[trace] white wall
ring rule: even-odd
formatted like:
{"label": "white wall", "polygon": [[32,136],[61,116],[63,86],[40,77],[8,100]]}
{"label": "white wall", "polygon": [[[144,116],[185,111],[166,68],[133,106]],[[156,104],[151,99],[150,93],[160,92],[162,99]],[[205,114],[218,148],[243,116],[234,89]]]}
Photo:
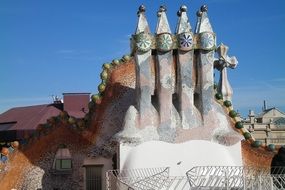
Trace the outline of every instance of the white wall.
{"label": "white wall", "polygon": [[215,143],[209,141],[199,140],[193,140],[183,143],[179,144],[175,144],[158,141],[149,141],[141,144],[135,147],[130,146],[125,144],[121,144],[119,148],[120,162],[120,169],[147,168],[170,167],[170,175],[175,176],[184,176],[187,171],[196,166],[242,166],[241,146],[240,142],[232,146],[226,146]]}

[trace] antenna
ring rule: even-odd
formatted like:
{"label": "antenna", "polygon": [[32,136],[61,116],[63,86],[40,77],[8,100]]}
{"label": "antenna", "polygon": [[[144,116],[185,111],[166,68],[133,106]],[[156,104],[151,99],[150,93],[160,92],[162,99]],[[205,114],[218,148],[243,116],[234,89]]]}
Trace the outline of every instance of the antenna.
{"label": "antenna", "polygon": [[267,103],[265,99],[263,102],[264,106],[263,104],[263,111],[267,110]]}
{"label": "antenna", "polygon": [[51,96],[53,100],[53,102],[54,104],[63,103],[61,98],[57,95],[51,95]]}

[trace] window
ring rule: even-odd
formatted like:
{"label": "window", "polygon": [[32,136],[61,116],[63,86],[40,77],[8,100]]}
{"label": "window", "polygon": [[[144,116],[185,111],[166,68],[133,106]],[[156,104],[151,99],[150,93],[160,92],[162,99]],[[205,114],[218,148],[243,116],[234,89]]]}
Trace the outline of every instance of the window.
{"label": "window", "polygon": [[92,190],[96,189],[97,190],[101,190],[102,188],[102,169],[103,165],[85,165],[85,173],[86,179],[85,177],[86,186],[86,190]]}
{"label": "window", "polygon": [[72,158],[70,152],[68,148],[59,148],[57,151],[54,159],[53,166],[52,170],[54,174],[71,174],[72,170]]}
{"label": "window", "polygon": [[72,167],[72,163],[70,159],[57,159],[56,162],[56,170],[60,170],[71,169]]}

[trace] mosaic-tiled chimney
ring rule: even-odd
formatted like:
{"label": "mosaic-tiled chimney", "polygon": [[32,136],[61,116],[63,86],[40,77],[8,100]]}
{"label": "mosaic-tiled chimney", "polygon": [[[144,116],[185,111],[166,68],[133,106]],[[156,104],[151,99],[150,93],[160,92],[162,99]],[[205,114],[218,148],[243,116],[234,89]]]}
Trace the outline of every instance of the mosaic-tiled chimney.
{"label": "mosaic-tiled chimney", "polygon": [[[155,34],[151,34],[145,14],[146,10],[144,6],[140,6],[138,13],[138,23],[136,31],[131,40],[132,53],[135,59],[136,79],[136,104],[131,106],[128,110],[125,117],[123,129],[117,136],[121,139],[128,139],[128,142],[142,142],[150,140],[160,140],[168,142],[183,142],[192,139],[200,139],[217,141],[222,144],[231,144],[235,142],[225,142],[226,135],[238,137],[233,141],[240,140],[239,135],[231,128],[231,122],[222,106],[215,101],[214,76],[214,68],[216,68],[222,73],[217,91],[224,95],[226,100],[231,100],[232,90],[227,79],[226,67],[234,68],[237,62],[235,57],[228,57],[227,53],[228,47],[222,45],[217,48],[216,43],[216,37],[209,20],[207,13],[207,7],[203,5],[197,13],[197,22],[194,34],[187,15],[187,7],[183,5],[178,12],[178,22],[176,28],[175,34],[172,35],[166,13],[166,8],[162,5],[157,13],[158,19]],[[214,58],[217,50],[219,58]],[[217,139],[223,135],[223,140]]]}
{"label": "mosaic-tiled chimney", "polygon": [[181,118],[182,126],[183,128],[188,129],[194,127],[201,126],[201,115],[194,103],[194,94],[196,83],[195,81],[196,77],[196,66],[194,63],[194,35],[192,32],[191,26],[189,22],[187,14],[186,15],[187,7],[183,5],[178,13],[179,18],[178,23],[176,29],[176,34],[178,37],[179,42],[179,47],[177,54],[177,72],[176,70],[177,78],[177,88],[176,86],[179,102],[179,113]]}

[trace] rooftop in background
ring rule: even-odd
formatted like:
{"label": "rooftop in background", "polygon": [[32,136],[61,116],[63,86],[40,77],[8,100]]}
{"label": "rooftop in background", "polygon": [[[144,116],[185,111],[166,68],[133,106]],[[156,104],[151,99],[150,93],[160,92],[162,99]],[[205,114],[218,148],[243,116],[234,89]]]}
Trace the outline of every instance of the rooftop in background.
{"label": "rooftop in background", "polygon": [[40,124],[44,124],[48,118],[58,115],[61,111],[61,110],[57,108],[54,104],[43,104],[45,105],[40,105],[23,107],[19,107],[13,108],[7,111],[0,115],[0,132],[1,130],[1,126],[3,125],[7,125],[7,122],[11,124],[8,130],[34,130]]}
{"label": "rooftop in background", "polygon": [[[285,113],[278,109],[279,108],[273,107],[268,109],[262,110],[264,111],[260,113],[255,117],[258,118],[265,117],[269,117],[274,116],[272,117],[279,115],[283,115],[285,118]],[[269,113],[272,112],[272,114]]]}
{"label": "rooftop in background", "polygon": [[264,124],[270,124],[268,123],[274,124],[278,126],[285,125],[285,113],[278,109],[279,108],[273,107],[272,108],[264,109],[263,110],[261,113],[257,114],[253,113],[255,112],[251,110],[249,110],[249,114],[247,119],[246,119],[243,121],[249,123]]}
{"label": "rooftop in background", "polygon": [[62,110],[67,111],[69,115],[78,118],[83,118],[88,111],[88,105],[90,98],[90,93],[63,93],[63,97],[64,103],[63,103],[58,99],[55,100],[54,103],[50,104],[37,105],[33,106],[17,107],[11,109],[1,114],[0,115],[0,137],[3,141],[8,135],[12,139],[16,138],[18,139],[22,138],[25,134],[37,129],[38,125],[46,123],[49,118],[56,116],[60,114]]}
{"label": "rooftop in background", "polygon": [[24,138],[25,136],[30,134],[35,130],[36,130],[39,125],[47,122],[47,119],[51,118],[51,117],[59,115],[61,111],[55,104],[43,104],[45,105],[40,105],[23,107],[19,107],[13,108],[7,111],[0,115],[0,136],[1,140],[5,141],[9,141],[17,139],[19,140]]}
{"label": "rooftop in background", "polygon": [[77,118],[82,118],[88,111],[88,104],[90,100],[90,93],[63,93],[63,99],[64,105],[63,109],[68,112],[68,114]]}

